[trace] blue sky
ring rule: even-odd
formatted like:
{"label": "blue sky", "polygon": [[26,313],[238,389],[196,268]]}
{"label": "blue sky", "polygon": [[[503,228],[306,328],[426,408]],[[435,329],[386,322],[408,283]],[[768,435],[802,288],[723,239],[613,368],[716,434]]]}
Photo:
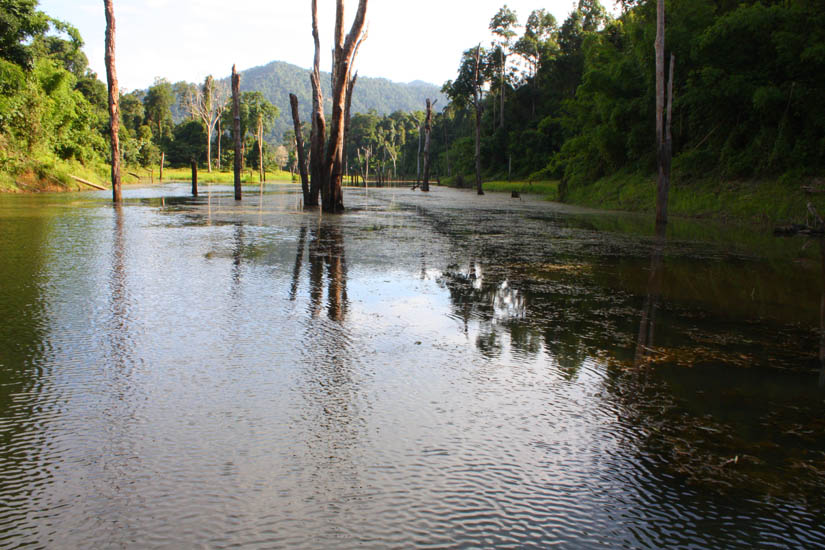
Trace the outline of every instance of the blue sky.
{"label": "blue sky", "polygon": [[[207,74],[226,76],[235,62],[240,70],[279,60],[309,68],[313,57],[311,30],[310,0],[113,0],[117,22],[117,57],[119,78],[123,89],[146,88],[159,76],[172,80],[201,81]],[[360,51],[357,66],[360,74],[403,82],[422,80],[438,84],[454,77],[462,51],[480,42],[489,42],[491,38],[487,29],[489,21],[502,5],[500,0],[371,0],[368,12],[369,38]],[[93,69],[104,77],[103,46],[105,24],[103,4],[100,0],[40,0],[40,9],[79,28],[86,42],[85,50]],[[553,13],[561,23],[573,7],[573,0],[514,0],[506,3],[516,10],[522,24],[533,9],[543,8]],[[329,53],[334,20],[334,0],[319,0],[322,50]],[[346,0],[347,14],[352,16],[357,0]],[[603,4],[611,8],[614,0],[603,0]],[[330,58],[328,54],[321,57],[328,67]]]}

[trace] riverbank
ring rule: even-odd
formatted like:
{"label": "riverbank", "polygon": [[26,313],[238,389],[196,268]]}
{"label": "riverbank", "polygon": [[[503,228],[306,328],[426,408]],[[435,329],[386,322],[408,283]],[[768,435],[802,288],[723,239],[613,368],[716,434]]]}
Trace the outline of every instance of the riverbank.
{"label": "riverbank", "polygon": [[[780,178],[775,180],[721,182],[713,179],[688,182],[674,181],[670,193],[669,212],[672,216],[770,224],[805,223],[807,216],[807,205],[810,201],[819,212],[825,212],[825,181],[808,178]],[[637,212],[655,212],[655,178],[634,173],[618,173],[589,185],[561,190],[561,184],[556,181],[531,182],[527,181],[492,181],[483,183],[485,192],[513,192],[537,194],[548,200],[601,209]],[[444,178],[443,184],[453,187],[461,187],[455,178]],[[465,176],[463,188],[471,185],[473,179]]]}
{"label": "riverbank", "polygon": [[[79,178],[104,187],[109,187],[110,173],[109,165],[102,163],[82,164],[78,162],[70,162],[60,159],[47,158],[43,159],[29,159],[16,163],[4,170],[0,170],[0,192],[9,193],[70,192],[88,190],[92,188],[81,183],[75,178]],[[140,179],[124,172],[122,181],[126,184],[138,183]]]}
{"label": "riverbank", "polygon": [[[76,162],[68,162],[56,159],[29,160],[9,171],[0,171],[0,192],[7,193],[72,192],[90,190],[90,186],[80,183],[75,177],[109,188],[110,184],[110,166],[105,163],[86,165]],[[157,167],[152,170],[144,168],[127,167],[121,172],[124,185],[168,182],[175,181],[191,181],[191,168],[165,168],[162,182]],[[235,175],[230,171],[214,171],[210,173],[201,168],[198,174],[199,183],[233,184]],[[267,183],[279,183],[292,182],[292,175],[288,172],[278,170],[266,173]],[[261,180],[257,171],[245,171],[242,175],[242,183],[247,184],[256,184]]]}

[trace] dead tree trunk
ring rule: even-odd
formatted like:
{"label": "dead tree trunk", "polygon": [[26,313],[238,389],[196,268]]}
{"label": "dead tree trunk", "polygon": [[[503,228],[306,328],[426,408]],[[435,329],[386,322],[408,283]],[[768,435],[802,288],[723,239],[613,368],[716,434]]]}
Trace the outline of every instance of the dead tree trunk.
{"label": "dead tree trunk", "polygon": [[192,185],[192,197],[198,197],[198,170],[197,161],[193,159],[191,162],[191,171],[192,177],[191,175]]}
{"label": "dead tree trunk", "polygon": [[165,152],[161,152],[161,157],[159,171],[159,182],[162,183],[163,181],[163,173],[165,161]]}
{"label": "dead tree trunk", "polygon": [[444,128],[444,146],[446,165],[447,176],[451,178],[452,174],[449,153],[448,133],[446,113],[443,118]]}
{"label": "dead tree trunk", "polygon": [[478,82],[480,61],[480,45],[476,49],[473,89],[475,112],[475,167],[476,187],[478,195],[484,195],[482,184],[481,175],[480,143],[481,139],[481,102],[479,96]]}
{"label": "dead tree trunk", "polygon": [[290,94],[290,102],[296,139],[296,149],[298,160],[298,166],[301,178],[303,198],[305,206],[310,200],[309,178],[307,171],[306,152],[305,154],[302,128],[298,106],[298,97],[294,94]]}
{"label": "dead tree trunk", "polygon": [[426,115],[424,129],[423,174],[422,188],[420,189],[424,192],[429,192],[430,162],[431,128],[432,130],[432,103],[429,97],[426,101]]}
{"label": "dead tree trunk", "polygon": [[[672,92],[675,58],[671,56],[669,85],[665,79],[665,0],[658,0],[657,9],[657,32],[655,45],[656,61],[656,116],[657,160],[657,208],[656,221],[657,225],[666,225],[668,220],[668,200],[672,159],[672,141],[671,126],[673,91]],[[669,91],[666,98],[666,86]]]}
{"label": "dead tree trunk", "polygon": [[106,52],[105,57],[108,87],[111,143],[111,172],[113,201],[116,205],[122,202],[120,163],[119,120],[120,115],[119,106],[119,88],[116,71],[115,54],[115,44],[116,24],[113,7],[112,0],[104,0],[105,13],[107,25],[105,39]]}
{"label": "dead tree trunk", "polygon": [[263,122],[260,114],[257,123],[257,133],[259,160],[259,170],[260,182],[262,185],[265,181],[265,170],[263,154]]}
{"label": "dead tree trunk", "polygon": [[221,148],[222,128],[221,117],[219,117],[217,123],[217,161],[216,163],[217,167],[217,171],[220,172],[221,170]]}
{"label": "dead tree trunk", "polygon": [[422,127],[423,126],[419,125],[418,147],[416,161],[416,186],[418,186],[421,181],[421,166],[422,144]]}
{"label": "dead tree trunk", "polygon": [[504,128],[504,122],[505,114],[504,116],[505,104],[505,85],[506,59],[503,46],[499,48],[500,53],[501,67],[500,96],[500,128]]}
{"label": "dead tree trunk", "polygon": [[235,152],[234,159],[234,182],[235,200],[238,201],[242,200],[241,172],[242,164],[241,139],[240,102],[240,76],[237,72],[233,64],[232,76],[233,114],[234,148]]}
{"label": "dead tree trunk", "polygon": [[353,91],[358,77],[357,72],[347,83],[346,103],[345,110],[344,143],[343,157],[347,165],[344,171],[345,175],[348,170],[348,156],[347,152],[351,123],[351,108]]}
{"label": "dead tree trunk", "polygon": [[[344,0],[337,0],[335,35],[334,61],[332,71],[332,115],[322,176],[322,196],[324,200],[323,206],[324,212],[341,212],[343,208],[342,179],[343,151],[347,94],[353,60],[357,50],[364,38],[363,33],[368,0],[360,0],[350,32],[344,37]],[[323,188],[327,188],[325,194]]]}
{"label": "dead tree trunk", "polygon": [[312,0],[312,32],[315,48],[313,71],[310,78],[313,91],[313,108],[310,150],[310,199],[305,201],[305,207],[315,207],[319,205],[319,196],[321,192],[324,154],[324,146],[326,139],[326,123],[324,113],[324,103],[320,78],[320,40],[318,28],[317,7],[317,0]]}

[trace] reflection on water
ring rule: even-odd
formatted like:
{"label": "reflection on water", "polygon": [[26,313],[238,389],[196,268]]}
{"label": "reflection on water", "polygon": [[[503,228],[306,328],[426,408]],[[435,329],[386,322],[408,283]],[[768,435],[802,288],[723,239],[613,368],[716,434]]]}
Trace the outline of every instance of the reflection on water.
{"label": "reflection on water", "polygon": [[126,190],[126,206],[113,209],[105,196],[0,197],[1,258],[0,316],[0,352],[0,548],[35,547],[414,547],[710,548],[821,547],[825,456],[822,380],[825,376],[825,257],[760,243],[747,251],[715,241],[649,236],[622,228],[622,216],[604,218],[543,203],[441,190],[428,198],[403,190],[353,191],[348,214],[320,219],[294,211],[299,188],[286,187],[236,205],[229,187],[215,186],[207,197],[188,198],[188,185]]}
{"label": "reflection on water", "polygon": [[636,367],[642,365],[650,354],[654,345],[656,314],[661,295],[663,270],[663,256],[666,239],[664,226],[658,225],[656,239],[651,256],[650,272],[644,306],[642,310],[635,360]]}

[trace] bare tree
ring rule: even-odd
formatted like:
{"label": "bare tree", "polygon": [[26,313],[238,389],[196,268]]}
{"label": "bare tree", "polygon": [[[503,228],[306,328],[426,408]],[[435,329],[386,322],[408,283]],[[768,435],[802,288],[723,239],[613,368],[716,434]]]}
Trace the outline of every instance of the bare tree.
{"label": "bare tree", "polygon": [[242,166],[241,137],[240,95],[240,75],[237,73],[235,65],[233,65],[232,74],[233,117],[234,121],[233,125],[234,137],[234,180],[235,200],[242,200],[241,170]]}
{"label": "bare tree", "polygon": [[[339,212],[343,210],[342,182],[343,178],[343,157],[347,93],[350,88],[352,63],[358,48],[365,38],[364,29],[368,0],[360,0],[350,32],[345,37],[344,28],[344,0],[336,0],[336,22],[335,26],[332,74],[332,114],[326,148],[323,152],[320,131],[313,136],[312,166],[311,173],[319,175],[323,210],[327,212]],[[316,100],[313,105],[314,111],[314,120],[321,121],[323,104],[319,101],[320,97],[319,64],[320,50],[317,26],[317,0],[312,0],[313,34],[316,46],[315,67],[312,77],[313,90]]]}
{"label": "bare tree", "polygon": [[480,144],[481,140],[481,100],[479,96],[479,81],[480,59],[480,45],[476,48],[475,59],[475,64],[473,84],[473,95],[475,110],[475,170],[477,194],[484,195],[481,176]]}
{"label": "bare tree", "polygon": [[322,160],[324,156],[324,145],[326,138],[326,123],[324,113],[324,102],[320,78],[320,38],[318,29],[317,0],[312,0],[312,31],[315,47],[313,71],[310,78],[313,92],[312,119],[312,125],[310,143],[310,190],[309,199],[305,201],[305,207],[313,207],[318,206],[322,183]]}
{"label": "bare tree", "polygon": [[[675,56],[671,55],[669,80],[667,85],[665,79],[665,0],[658,0],[657,9],[657,33],[655,45],[656,61],[656,110],[657,164],[658,168],[657,189],[657,208],[656,221],[657,225],[667,224],[668,218],[668,200],[672,160],[672,121],[673,87]],[[666,85],[668,89],[666,98]]]}
{"label": "bare tree", "polygon": [[[351,108],[353,91],[358,78],[357,71],[349,81],[347,85],[347,91],[345,111],[344,145],[343,157],[348,164],[347,153],[348,139],[350,134],[351,122]],[[346,174],[348,170],[348,165],[343,172]]]}
{"label": "bare tree", "polygon": [[298,99],[295,94],[290,94],[290,102],[295,132],[296,146],[296,150],[300,175],[302,184],[302,190],[305,205],[310,201],[309,179],[307,171],[307,165],[306,154],[304,149],[303,132],[300,119]]}
{"label": "bare tree", "polygon": [[115,52],[115,44],[116,24],[113,7],[112,0],[104,0],[105,14],[107,22],[105,40],[105,60],[107,73],[111,143],[111,173],[113,197],[113,202],[117,204],[122,202],[120,164],[119,123],[120,114],[119,105],[119,89],[116,71]]}
{"label": "bare tree", "polygon": [[208,172],[212,173],[212,165],[211,146],[215,129],[226,105],[227,93],[226,87],[221,82],[215,82],[211,75],[206,77],[203,86],[199,88],[195,87],[189,89],[184,99],[185,106],[193,118],[200,120],[204,125],[207,135],[207,166]]}
{"label": "bare tree", "polygon": [[433,104],[429,98],[426,101],[426,116],[424,126],[424,141],[423,162],[424,166],[423,171],[423,178],[421,190],[424,192],[429,192],[430,160],[431,131],[432,129],[432,110]]}

